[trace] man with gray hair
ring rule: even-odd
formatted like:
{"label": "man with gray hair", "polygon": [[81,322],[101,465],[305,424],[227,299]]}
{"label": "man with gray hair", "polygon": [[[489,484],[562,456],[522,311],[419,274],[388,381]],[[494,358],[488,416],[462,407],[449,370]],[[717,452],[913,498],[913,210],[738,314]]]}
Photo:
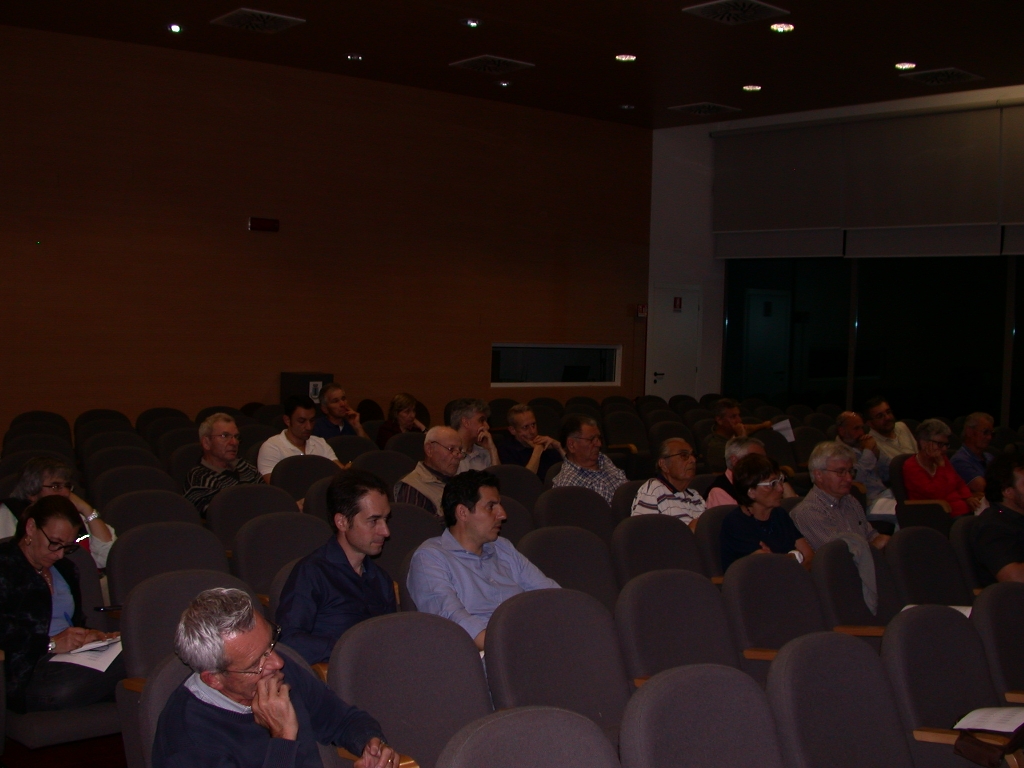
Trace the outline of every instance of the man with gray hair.
{"label": "man with gray hair", "polygon": [[985,475],[988,467],[994,459],[994,455],[986,450],[991,442],[994,430],[994,418],[983,411],[970,414],[965,421],[962,434],[962,444],[959,450],[950,457],[950,463],[973,493],[984,493],[986,484]]}
{"label": "man with gray hair", "polygon": [[829,441],[820,443],[813,449],[808,464],[814,486],[804,499],[790,512],[790,517],[814,550],[841,536],[851,534],[861,538],[874,547],[881,549],[888,543],[889,538],[875,530],[867,520],[860,504],[850,493],[854,479],[856,454],[850,447],[841,442]]}
{"label": "man with gray hair", "polygon": [[242,768],[269,766],[322,766],[318,744],[341,746],[358,757],[354,768],[397,768],[398,756],[385,742],[380,726],[370,715],[340,700],[329,688],[295,662],[286,660],[275,651],[278,633],[255,608],[246,591],[220,588],[201,592],[183,613],[175,634],[175,652],[194,672],[169,697],[158,722],[152,752],[153,768],[230,765]]}
{"label": "man with gray hair", "polygon": [[261,481],[261,476],[256,467],[238,456],[239,444],[239,430],[233,417],[224,413],[214,413],[199,425],[199,436],[203,454],[198,464],[189,470],[186,482],[185,498],[195,506],[202,517],[206,517],[207,508],[215,495],[225,488],[241,484],[254,484]]}
{"label": "man with gray hair", "polygon": [[501,464],[498,452],[488,427],[487,418],[490,414],[489,406],[481,399],[462,398],[453,403],[449,421],[451,428],[457,431],[461,440],[464,457],[459,465],[458,472],[463,472],[470,469],[484,470],[493,465]]}
{"label": "man with gray hair", "polygon": [[837,416],[836,427],[837,434],[836,441],[845,444],[856,454],[856,480],[863,484],[868,505],[867,510],[870,519],[883,519],[887,522],[895,523],[896,502],[892,492],[886,485],[883,478],[888,478],[890,457],[880,451],[877,442],[866,430],[863,418],[854,411],[846,411]]}
{"label": "man with gray hair", "polygon": [[459,463],[467,455],[462,447],[462,441],[458,433],[450,427],[436,426],[429,429],[424,436],[424,460],[418,463],[412,471],[397,482],[394,488],[394,502],[399,503],[408,503],[420,507],[437,516],[442,516],[441,499],[445,486],[450,479],[459,473]]}
{"label": "man with gray hair", "polygon": [[669,438],[662,443],[657,463],[657,476],[645,482],[638,490],[632,504],[631,515],[654,514],[664,514],[679,518],[694,531],[698,519],[705,510],[705,502],[698,492],[688,487],[695,475],[696,459],[691,446],[682,438]]}
{"label": "man with gray hair", "polygon": [[616,489],[627,482],[626,474],[601,452],[602,440],[600,429],[593,418],[580,414],[573,414],[563,419],[560,442],[565,447],[566,455],[560,471],[553,479],[553,487],[576,486],[588,488],[598,493],[610,504]]}
{"label": "man with gray hair", "polygon": [[[733,484],[734,477],[733,469],[738,461],[750,454],[766,456],[764,445],[759,439],[747,436],[741,437],[737,436],[729,439],[725,446],[724,452],[726,467],[724,474],[719,475],[709,488],[706,506],[710,508],[716,506],[737,505],[737,492]],[[789,483],[785,482],[783,486],[784,498],[791,498],[798,495]]]}

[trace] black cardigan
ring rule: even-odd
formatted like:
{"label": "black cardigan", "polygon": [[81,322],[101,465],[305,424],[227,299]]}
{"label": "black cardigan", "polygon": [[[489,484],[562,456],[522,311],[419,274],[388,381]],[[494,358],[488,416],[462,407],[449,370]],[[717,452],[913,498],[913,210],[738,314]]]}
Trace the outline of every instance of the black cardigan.
{"label": "black cardigan", "polygon": [[[16,543],[12,539],[0,544],[0,646],[5,654],[5,679],[8,707],[16,711],[24,711],[24,696],[37,662],[47,654],[52,606],[52,599],[48,585],[29,563]],[[86,626],[82,608],[77,566],[66,557],[55,562],[54,567],[69,585],[75,606],[72,622],[75,626]]]}

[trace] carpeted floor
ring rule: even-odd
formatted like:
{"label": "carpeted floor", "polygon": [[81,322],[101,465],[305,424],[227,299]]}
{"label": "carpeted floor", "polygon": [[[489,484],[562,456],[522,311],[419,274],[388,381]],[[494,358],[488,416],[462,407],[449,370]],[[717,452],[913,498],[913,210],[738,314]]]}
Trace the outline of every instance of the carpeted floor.
{"label": "carpeted floor", "polygon": [[115,735],[92,739],[35,750],[30,750],[10,739],[6,739],[4,752],[0,759],[0,764],[9,768],[85,768],[126,768],[126,761],[121,735]]}

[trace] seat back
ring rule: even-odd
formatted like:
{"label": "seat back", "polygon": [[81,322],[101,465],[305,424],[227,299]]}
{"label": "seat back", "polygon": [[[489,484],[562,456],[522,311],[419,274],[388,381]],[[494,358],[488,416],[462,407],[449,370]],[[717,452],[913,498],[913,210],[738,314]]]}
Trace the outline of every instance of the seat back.
{"label": "seat back", "polygon": [[375,442],[368,438],[357,435],[342,435],[331,438],[327,441],[341,463],[346,464],[358,456],[366,452],[379,450]]}
{"label": "seat back", "polygon": [[644,514],[626,518],[616,526],[611,539],[611,554],[619,584],[623,586],[633,578],[649,571],[664,569],[682,569],[704,574],[704,567],[695,537],[688,525],[679,519],[668,515],[654,514]]}
{"label": "seat back", "polygon": [[890,487],[897,502],[901,503],[907,501],[907,493],[903,478],[903,465],[906,461],[914,456],[914,454],[902,454],[893,458],[890,463],[889,470],[889,477]]}
{"label": "seat back", "polygon": [[532,514],[537,499],[544,490],[543,484],[537,474],[522,466],[511,464],[502,464],[489,467],[487,471],[499,478],[502,495],[511,497],[517,500]]}
{"label": "seat back", "polygon": [[713,420],[714,416],[713,412],[705,408],[698,407],[688,409],[684,414],[684,420],[692,429],[700,421]]}
{"label": "seat back", "polygon": [[192,468],[198,464],[203,455],[203,449],[200,443],[188,443],[175,449],[168,464],[169,468],[169,474],[185,489],[188,485],[188,475]]}
{"label": "seat back", "polygon": [[650,452],[650,445],[648,439],[646,426],[639,416],[630,412],[623,411],[606,414],[604,420],[604,440],[606,445],[633,444],[639,452]]}
{"label": "seat back", "polygon": [[160,468],[148,466],[121,466],[107,470],[99,475],[91,484],[92,499],[97,509],[104,512],[108,504],[120,495],[134,491],[145,490],[163,490],[178,494],[182,493],[180,484]]}
{"label": "seat back", "polygon": [[789,415],[797,419],[801,422],[807,416],[814,412],[814,409],[804,404],[794,404],[786,408],[785,412]]}
{"label": "seat back", "polygon": [[396,483],[416,467],[416,460],[397,451],[384,450],[375,452],[369,452],[356,457],[353,461],[353,467],[368,471],[384,480],[392,489]]}
{"label": "seat back", "polygon": [[1024,636],[1024,584],[1016,582],[1003,582],[988,586],[976,599],[971,615],[971,621],[982,640],[996,693],[1001,697],[1009,690],[1024,691],[1024,655],[1021,651],[1021,640]]}
{"label": "seat back", "polygon": [[310,553],[325,543],[333,535],[333,528],[322,520],[308,515],[296,515],[291,512],[273,512],[259,515],[245,522],[238,530],[234,538],[231,563],[233,571],[259,594],[269,594],[274,577],[285,564]]}
{"label": "seat back", "polygon": [[719,664],[740,668],[740,659],[733,641],[721,593],[706,577],[688,570],[660,570],[641,574],[624,586],[615,607],[615,622],[629,678],[648,677],[670,668],[692,664]]}
{"label": "seat back", "polygon": [[316,517],[328,523],[333,528],[333,520],[327,506],[327,490],[334,479],[333,475],[318,480],[310,486],[305,495],[302,509],[303,513]]}
{"label": "seat back", "polygon": [[649,444],[652,455],[657,457],[665,440],[672,438],[683,438],[696,453],[700,447],[695,444],[695,438],[690,428],[681,421],[662,421],[652,424],[649,430]]}
{"label": "seat back", "polygon": [[835,425],[836,417],[832,417],[823,413],[815,413],[805,417],[804,424],[805,427],[812,427],[818,430],[823,434],[826,434],[829,428]]}
{"label": "seat back", "polygon": [[968,514],[961,517],[954,522],[950,530],[949,539],[959,564],[964,583],[972,591],[981,586],[971,544],[972,536],[971,532],[973,527],[978,519],[975,515]]}
{"label": "seat back", "polygon": [[47,422],[59,426],[66,437],[71,440],[71,429],[67,419],[63,416],[54,412],[42,410],[33,410],[20,413],[12,419],[9,426],[14,427],[26,422]]}
{"label": "seat back", "polygon": [[129,446],[139,448],[153,455],[152,447],[138,432],[115,431],[113,432],[102,432],[89,438],[83,447],[81,452],[83,457],[86,461],[96,453],[106,448]]}
{"label": "seat back", "polygon": [[30,435],[47,435],[64,438],[69,444],[72,440],[70,431],[59,424],[51,421],[22,421],[13,422],[3,436],[3,444],[5,448],[9,442],[15,438]]}
{"label": "seat back", "polygon": [[261,444],[266,440],[279,432],[272,427],[262,423],[250,424],[239,427],[239,441],[238,456],[245,456],[246,452],[254,445]]}
{"label": "seat back", "polygon": [[184,445],[199,444],[198,428],[193,426],[185,426],[172,429],[162,434],[157,441],[157,455],[169,468],[172,457],[177,449]]}
{"label": "seat back", "polygon": [[523,504],[514,498],[501,494],[502,505],[507,517],[501,526],[501,535],[517,546],[521,539],[528,533],[534,530],[532,515]]}
{"label": "seat back", "polygon": [[623,768],[730,768],[741,765],[769,768],[783,768],[773,720],[765,693],[751,678],[738,670],[713,664],[696,664],[691,666],[669,670],[655,676],[633,695],[623,717],[620,739],[620,752]]}
{"label": "seat back", "polygon": [[219,571],[200,569],[191,569],[163,573],[144,579],[131,590],[124,601],[120,620],[125,668],[128,677],[148,677],[161,659],[174,652],[174,635],[183,612],[199,593],[212,588],[235,588],[249,593],[255,605],[259,605],[258,599],[248,584],[233,576]]}
{"label": "seat back", "polygon": [[[538,433],[541,435],[558,439],[563,410],[560,406],[557,408],[542,404],[533,405],[531,400],[531,404],[538,428]],[[547,400],[543,398],[540,400]]]}
{"label": "seat back", "polygon": [[277,463],[272,470],[270,485],[281,488],[290,494],[294,501],[303,498],[311,485],[317,480],[326,477],[332,477],[340,471],[337,465],[332,461],[323,456],[307,455],[286,457]]}
{"label": "seat back", "polygon": [[873,560],[878,598],[877,612],[873,614],[865,603],[861,578],[853,557],[844,540],[834,540],[816,549],[812,567],[812,577],[816,585],[827,627],[842,625],[865,625],[884,626],[903,608],[883,552],[871,547]]}
{"label": "seat back", "polygon": [[[102,448],[85,459],[86,478],[90,484],[101,474],[109,469],[124,466],[143,466],[154,467],[162,471],[164,467],[162,463],[149,449],[125,445]],[[123,433],[133,438],[139,438],[135,433]]]}
{"label": "seat back", "polygon": [[819,443],[828,441],[824,432],[813,426],[805,426],[796,427],[794,430],[795,443],[792,444],[796,456],[797,464],[804,467],[807,465],[810,455],[813,450]]}
{"label": "seat back", "polygon": [[159,442],[161,437],[165,434],[176,429],[190,429],[194,426],[190,417],[173,416],[162,417],[151,422],[147,425],[143,436],[152,449],[159,455]]}
{"label": "seat back", "polygon": [[281,566],[272,579],[268,596],[269,600],[265,613],[269,621],[276,621],[276,612],[279,606],[282,593],[292,571],[301,558],[296,558]]}
{"label": "seat back", "polygon": [[382,408],[375,400],[367,398],[360,401],[356,408],[362,422],[373,420],[383,420],[385,416]]}
{"label": "seat back", "polygon": [[101,419],[85,423],[81,425],[76,425],[75,432],[75,447],[81,453],[90,438],[97,434],[109,432],[134,432],[134,428],[126,417],[115,419]]}
{"label": "seat back", "polygon": [[916,762],[912,758],[888,679],[876,652],[855,637],[830,632],[805,635],[787,643],[773,663],[768,677],[767,690],[786,766],[838,766],[842,768],[861,768],[868,765],[914,768]]}
{"label": "seat back", "polygon": [[29,450],[21,450],[5,455],[0,461],[0,477],[4,477],[18,474],[27,462],[33,458],[38,457],[49,457],[58,459],[68,463],[68,457],[63,452],[44,449],[33,449]]}
{"label": "seat back", "polygon": [[401,432],[389,438],[385,447],[386,450],[393,451],[404,454],[416,462],[423,461],[425,456],[424,449],[425,433],[419,432]]}
{"label": "seat back", "polygon": [[452,737],[437,760],[435,768],[478,768],[485,765],[491,768],[518,768],[525,765],[539,765],[549,761],[562,766],[586,766],[590,768],[618,768],[619,762],[612,746],[595,724],[584,716],[560,708],[536,706],[499,711],[468,724]]}
{"label": "seat back", "polygon": [[207,522],[210,529],[220,540],[225,549],[233,549],[236,532],[247,522],[261,515],[278,512],[299,513],[297,505],[287,492],[279,488],[260,483],[229,486],[219,491],[210,502],[207,508]]}
{"label": "seat back", "polygon": [[615,741],[625,706],[631,693],[612,618],[607,609],[591,596],[569,589],[546,589],[521,593],[500,604],[489,621],[485,639],[485,654],[489,684],[495,708],[540,705],[562,707],[588,717]]}
{"label": "seat back", "polygon": [[907,604],[972,605],[974,596],[964,581],[960,566],[949,540],[930,527],[915,526],[899,530],[890,540],[885,549],[885,554],[901,600]]}
{"label": "seat back", "polygon": [[116,629],[106,615],[94,609],[105,605],[99,574],[94,560],[89,552],[81,548],[66,557],[75,563],[78,572],[81,601],[81,607],[88,627],[105,631]]}
{"label": "seat back", "polygon": [[441,535],[446,530],[440,518],[415,505],[394,502],[391,506],[391,517],[388,523],[390,534],[380,555],[376,557],[376,564],[394,578],[407,554],[415,550],[425,540]]}
{"label": "seat back", "polygon": [[723,520],[735,507],[735,505],[722,505],[706,509],[704,513],[698,518],[695,533],[698,547],[704,566],[704,572],[710,577],[718,577],[723,575],[721,564],[721,538],[720,534]]}
{"label": "seat back", "polygon": [[104,520],[115,529],[119,536],[140,525],[156,522],[182,522],[201,525],[202,521],[196,508],[181,495],[170,491],[162,490],[142,490],[122,494],[107,504],[103,514]]}
{"label": "seat back", "polygon": [[181,522],[161,522],[146,524],[133,528],[115,541],[110,550],[106,568],[111,604],[122,604],[132,589],[147,578],[163,573],[180,570],[205,569],[228,573],[228,565],[223,546],[215,535],[199,526]]}
{"label": "seat back", "polygon": [[537,529],[524,536],[517,547],[524,556],[547,576],[564,588],[577,590],[584,592],[597,600],[609,610],[613,610],[618,596],[618,589],[607,545],[604,541],[590,531],[575,526],[552,526]]}
{"label": "seat back", "polygon": [[649,431],[654,426],[660,423],[675,423],[685,425],[684,419],[674,411],[664,407],[643,409],[642,418]]}
{"label": "seat back", "polygon": [[2,455],[5,457],[23,451],[48,451],[62,454],[71,465],[77,460],[73,447],[67,438],[53,434],[32,433],[13,437],[4,442]]}
{"label": "seat back", "polygon": [[556,526],[576,526],[593,532],[605,541],[609,540],[612,532],[611,511],[607,502],[597,493],[591,489],[572,486],[550,488],[539,496],[534,508],[534,521],[537,527]]}
{"label": "seat back", "polygon": [[409,755],[423,768],[432,768],[448,740],[464,726],[492,712],[484,668],[473,641],[463,629],[455,623],[431,614],[403,612],[374,618],[358,623],[343,634],[335,646],[329,662],[328,685],[343,701],[354,702],[377,718],[391,745],[402,754]]}
{"label": "seat back", "polygon": [[183,663],[173,653],[166,656],[153,667],[141,695],[139,710],[139,728],[144,758],[145,768],[152,766],[152,750],[159,718],[172,694],[192,673],[191,669]]}
{"label": "seat back", "polygon": [[188,419],[188,415],[179,409],[171,407],[154,407],[142,411],[137,417],[135,423],[135,428],[139,435],[145,437],[147,430],[151,424],[160,419],[165,418],[174,417]]}
{"label": "seat back", "polygon": [[230,406],[222,405],[216,405],[203,408],[197,414],[194,421],[198,426],[210,416],[217,413],[224,413],[231,416],[237,420],[239,416],[243,416],[242,412],[238,409]]}
{"label": "seat back", "polygon": [[764,443],[766,455],[774,460],[781,466],[787,466],[795,470],[799,466],[793,447],[780,432],[770,429],[760,429],[750,435]]}
{"label": "seat back", "polygon": [[711,489],[712,485],[719,476],[716,472],[695,475],[689,486],[696,491],[706,500]]}
{"label": "seat back", "polygon": [[618,487],[613,495],[611,503],[612,519],[613,525],[617,525],[631,516],[633,503],[639,489],[647,480],[631,480]]}

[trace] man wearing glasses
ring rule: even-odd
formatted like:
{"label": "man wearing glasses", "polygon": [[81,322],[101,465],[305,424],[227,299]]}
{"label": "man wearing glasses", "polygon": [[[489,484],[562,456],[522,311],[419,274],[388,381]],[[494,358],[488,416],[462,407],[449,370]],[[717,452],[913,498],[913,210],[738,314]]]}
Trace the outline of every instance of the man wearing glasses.
{"label": "man wearing glasses", "polygon": [[458,473],[460,461],[466,456],[459,433],[450,427],[436,426],[428,430],[424,438],[424,460],[418,463],[412,471],[396,483],[394,490],[394,499],[396,503],[407,503],[424,508],[432,514],[441,516],[441,499],[446,483]]}
{"label": "man wearing glasses", "polygon": [[695,474],[696,460],[690,445],[683,438],[669,438],[662,443],[657,464],[658,474],[640,487],[632,505],[632,515],[653,514],[666,514],[680,519],[694,531],[698,519],[705,510],[705,502],[698,492],[688,487]]}
{"label": "man wearing glasses", "polygon": [[986,450],[991,442],[994,429],[994,418],[988,414],[983,412],[974,412],[965,419],[962,436],[963,440],[961,447],[950,459],[951,464],[973,493],[984,493],[986,484],[985,475],[987,469],[994,459],[994,455]]}
{"label": "man wearing glasses", "polygon": [[888,466],[892,459],[903,454],[917,453],[918,448],[917,443],[911,431],[904,422],[896,422],[892,409],[884,397],[875,397],[865,403],[865,420],[870,427],[869,434],[875,441],[879,452],[879,467],[882,480],[888,480]]}
{"label": "man wearing glasses", "polygon": [[564,419],[561,432],[561,443],[565,446],[566,456],[561,469],[552,482],[554,487],[575,486],[588,488],[598,493],[610,504],[613,496],[618,487],[627,482],[626,474],[601,452],[602,442],[601,433],[596,421],[591,417],[579,414],[574,414]]}
{"label": "man wearing glasses", "polygon": [[358,757],[354,768],[397,768],[398,756],[386,745],[380,726],[369,714],[345,703],[308,671],[275,652],[279,632],[262,617],[244,590],[218,588],[201,592],[183,613],[175,635],[175,652],[194,672],[170,696],[158,721],[152,756],[153,768],[202,765],[267,766],[301,766],[321,765],[318,744],[339,745]]}
{"label": "man wearing glasses", "polygon": [[811,453],[808,464],[814,486],[804,499],[790,512],[790,517],[814,551],[840,536],[851,534],[878,549],[884,548],[890,537],[880,533],[867,521],[863,508],[851,492],[856,472],[854,468],[857,457],[855,451],[842,442],[830,441],[818,444]]}
{"label": "man wearing glasses", "polygon": [[262,479],[257,468],[238,456],[239,442],[239,430],[233,417],[223,413],[216,413],[207,418],[199,427],[199,435],[204,454],[199,463],[188,471],[185,496],[197,509],[202,517],[206,517],[207,508],[216,494],[225,488],[236,485],[257,483]]}

